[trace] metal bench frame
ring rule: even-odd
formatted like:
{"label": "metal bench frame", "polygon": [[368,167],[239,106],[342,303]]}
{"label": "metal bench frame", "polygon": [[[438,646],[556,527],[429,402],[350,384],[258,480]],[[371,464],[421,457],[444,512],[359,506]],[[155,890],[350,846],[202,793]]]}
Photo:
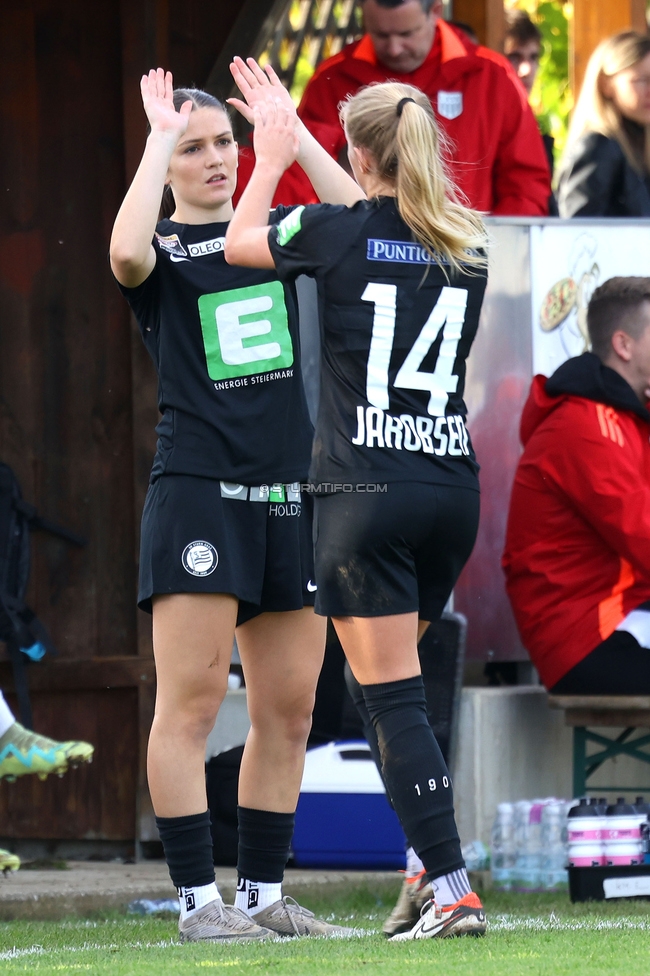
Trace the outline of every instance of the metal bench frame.
{"label": "metal bench frame", "polygon": [[[650,765],[650,733],[630,739],[637,729],[650,729],[650,696],[585,696],[549,695],[549,706],[565,710],[565,724],[573,728],[573,796],[578,797],[585,795],[587,788],[587,780],[608,760],[620,754]],[[605,792],[638,792],[650,788],[647,783],[640,786],[621,787],[599,785],[597,790]],[[624,728],[615,739],[593,731],[592,727],[606,727]],[[587,743],[593,743],[602,747],[600,751],[587,754]]]}

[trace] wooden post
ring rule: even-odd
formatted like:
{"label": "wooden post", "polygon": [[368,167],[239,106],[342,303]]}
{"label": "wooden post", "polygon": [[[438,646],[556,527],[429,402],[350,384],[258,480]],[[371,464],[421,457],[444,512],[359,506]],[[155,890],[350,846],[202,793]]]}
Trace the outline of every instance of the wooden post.
{"label": "wooden post", "polygon": [[451,7],[451,18],[468,24],[475,30],[480,43],[498,51],[502,51],[503,37],[505,28],[504,7],[503,0],[453,0]]}
{"label": "wooden post", "polygon": [[570,70],[572,90],[576,98],[580,90],[589,58],[600,41],[623,30],[632,29],[645,33],[647,29],[645,15],[645,0],[574,0],[573,6],[574,10],[570,36]]}

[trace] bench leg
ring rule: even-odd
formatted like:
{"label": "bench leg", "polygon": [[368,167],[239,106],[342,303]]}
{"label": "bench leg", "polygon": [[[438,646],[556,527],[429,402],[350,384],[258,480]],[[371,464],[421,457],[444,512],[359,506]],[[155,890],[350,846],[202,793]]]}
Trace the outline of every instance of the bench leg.
{"label": "bench leg", "polygon": [[586,727],[575,726],[573,730],[573,793],[574,799],[586,795]]}

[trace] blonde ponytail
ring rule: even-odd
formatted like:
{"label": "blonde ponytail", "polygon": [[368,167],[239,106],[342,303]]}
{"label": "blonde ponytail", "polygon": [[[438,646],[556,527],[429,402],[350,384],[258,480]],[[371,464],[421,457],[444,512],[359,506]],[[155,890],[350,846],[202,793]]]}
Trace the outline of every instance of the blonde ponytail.
{"label": "blonde ponytail", "polygon": [[487,236],[481,215],[461,204],[458,192],[450,178],[443,157],[448,155],[448,145],[436,122],[429,100],[418,88],[394,82],[374,84],[362,89],[341,106],[341,120],[352,145],[367,149],[375,162],[378,176],[385,182],[394,186],[398,211],[416,239],[435,260],[447,262],[455,271],[487,266]]}

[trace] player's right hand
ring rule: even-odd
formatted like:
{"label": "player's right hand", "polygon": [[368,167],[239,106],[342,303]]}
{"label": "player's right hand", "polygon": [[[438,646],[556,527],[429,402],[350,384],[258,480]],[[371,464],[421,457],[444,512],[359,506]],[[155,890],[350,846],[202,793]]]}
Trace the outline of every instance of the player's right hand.
{"label": "player's right hand", "polygon": [[253,109],[255,105],[267,103],[281,103],[289,115],[296,116],[296,108],[289,92],[283,85],[270,64],[266,65],[264,71],[253,58],[248,58],[245,63],[242,58],[235,56],[230,66],[230,70],[233,78],[244,98],[245,102],[235,98],[227,99],[228,103],[238,110],[249,122],[253,124]]}
{"label": "player's right hand", "polygon": [[275,173],[282,174],[296,159],[300,145],[297,130],[297,119],[294,113],[289,112],[284,104],[279,99],[257,103],[253,107],[253,119],[254,123],[253,142],[256,159],[256,167]]}
{"label": "player's right hand", "polygon": [[180,111],[176,111],[173,101],[173,81],[172,74],[159,67],[158,69],[151,69],[148,74],[143,75],[140,84],[144,110],[147,116],[152,132],[166,133],[178,140],[183,134],[187,128],[192,107],[192,102],[188,100],[181,106]]}

